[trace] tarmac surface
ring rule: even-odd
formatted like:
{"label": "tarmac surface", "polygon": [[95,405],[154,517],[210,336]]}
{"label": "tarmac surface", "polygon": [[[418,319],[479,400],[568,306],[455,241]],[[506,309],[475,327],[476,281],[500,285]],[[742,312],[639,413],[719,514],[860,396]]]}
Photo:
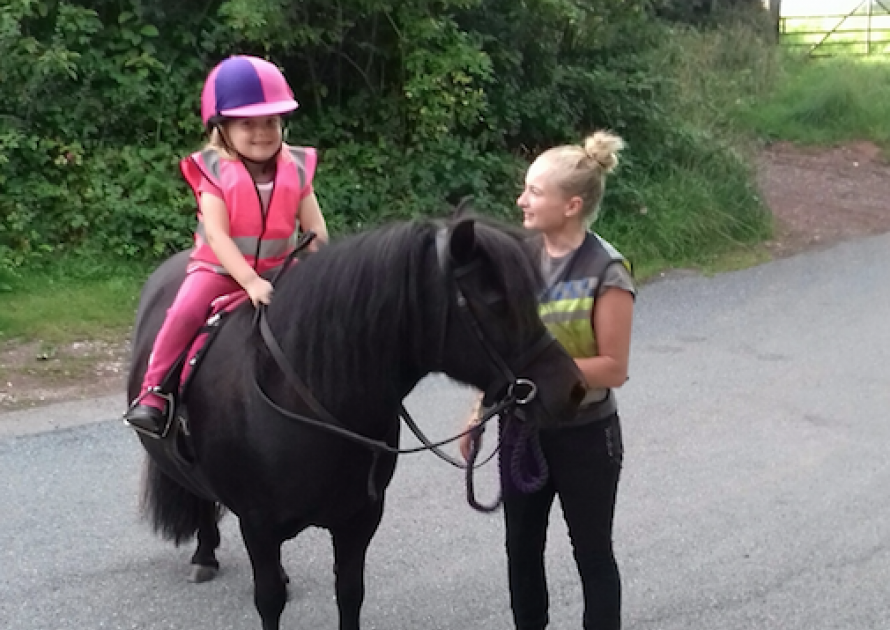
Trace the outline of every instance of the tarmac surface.
{"label": "tarmac surface", "polygon": [[[670,630],[885,630],[890,627],[890,457],[890,235],[882,235],[712,278],[677,273],[642,288],[637,305],[630,382],[619,392],[626,453],[616,521],[616,550],[624,580],[624,628]],[[142,454],[136,438],[117,420],[125,404],[122,396],[0,414],[0,628],[13,630],[258,629],[249,563],[231,514],[223,520],[222,570],[216,581],[198,586],[185,582],[192,545],[177,549],[154,538],[138,515],[138,487]],[[383,523],[369,551],[364,629],[510,629],[500,514],[479,516],[464,503],[462,474],[428,454],[402,457],[389,493]],[[331,550],[327,533],[313,529],[284,545],[284,564],[292,579],[292,598],[284,612],[282,629],[336,629]],[[580,627],[581,595],[560,511],[554,507],[548,554],[553,629]],[[433,437],[446,437],[460,426],[473,393],[439,376],[426,379],[408,399],[408,408]],[[495,489],[494,468],[482,471],[480,494],[489,498]]]}

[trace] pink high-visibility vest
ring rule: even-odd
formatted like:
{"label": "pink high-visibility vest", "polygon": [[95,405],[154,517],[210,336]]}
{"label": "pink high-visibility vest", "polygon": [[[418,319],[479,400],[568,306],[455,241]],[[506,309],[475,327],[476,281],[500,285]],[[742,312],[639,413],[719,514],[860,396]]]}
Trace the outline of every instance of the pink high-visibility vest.
{"label": "pink high-visibility vest", "polygon": [[[242,161],[225,158],[216,149],[206,149],[181,160],[180,169],[200,202],[199,186],[203,177],[220,189],[228,212],[230,236],[249,264],[262,273],[282,263],[295,246],[298,215],[303,192],[311,184],[317,162],[317,154],[314,148],[292,147],[284,145],[278,157],[273,189],[268,209],[264,214],[260,195],[253,180]],[[226,272],[207,242],[199,203],[197,228],[195,234],[195,248],[190,258],[221,273]]]}

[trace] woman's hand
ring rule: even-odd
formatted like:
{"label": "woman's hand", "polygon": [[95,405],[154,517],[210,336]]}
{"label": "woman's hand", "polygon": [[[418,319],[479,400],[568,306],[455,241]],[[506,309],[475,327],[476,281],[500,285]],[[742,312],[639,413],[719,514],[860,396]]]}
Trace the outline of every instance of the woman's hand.
{"label": "woman's hand", "polygon": [[[458,443],[460,452],[465,461],[469,462],[469,460],[474,434],[476,435],[476,440],[478,443],[478,448],[481,449],[482,445],[482,436],[481,432],[468,432],[461,436]],[[472,428],[476,425],[471,425],[467,424],[467,430]]]}
{"label": "woman's hand", "polygon": [[[467,432],[459,439],[458,444],[460,452],[465,461],[469,461],[470,451],[475,434],[479,449],[482,445],[482,436],[481,432]],[[476,400],[465,425],[465,431],[476,427],[480,424],[481,412],[481,397]]]}

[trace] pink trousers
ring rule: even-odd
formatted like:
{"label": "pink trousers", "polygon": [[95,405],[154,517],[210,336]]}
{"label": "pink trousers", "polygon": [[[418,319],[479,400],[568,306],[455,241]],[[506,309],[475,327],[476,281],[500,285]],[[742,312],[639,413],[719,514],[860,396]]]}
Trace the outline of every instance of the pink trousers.
{"label": "pink trousers", "polygon": [[[159,385],[180,354],[192,340],[206,320],[211,302],[218,297],[241,290],[241,286],[230,276],[217,273],[206,269],[196,268],[188,273],[173,303],[167,312],[165,321],[155,341],[143,383],[143,391]],[[140,401],[144,404],[163,409],[165,403],[163,398],[149,393]]]}

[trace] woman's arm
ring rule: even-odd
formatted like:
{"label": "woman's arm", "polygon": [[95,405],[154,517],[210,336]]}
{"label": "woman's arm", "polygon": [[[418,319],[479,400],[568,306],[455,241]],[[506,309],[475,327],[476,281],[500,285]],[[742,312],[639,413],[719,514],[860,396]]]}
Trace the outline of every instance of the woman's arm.
{"label": "woman's arm", "polygon": [[228,212],[224,202],[220,197],[207,192],[202,192],[200,201],[202,218],[207,242],[221,264],[230,275],[246,290],[255,306],[260,302],[267,304],[271,301],[272,291],[272,284],[259,276],[251,265],[246,260],[230,236]]}
{"label": "woman's arm", "polygon": [[621,386],[627,381],[634,302],[633,294],[621,288],[609,287],[596,299],[592,318],[599,355],[595,357],[575,359],[577,364],[590,388],[616,388]]}
{"label": "woman's arm", "polygon": [[308,247],[309,251],[317,251],[320,245],[326,244],[329,239],[326,223],[319,207],[316,195],[313,191],[301,201],[299,212],[300,226],[301,231],[305,232],[312,231],[316,234],[316,237]]}

